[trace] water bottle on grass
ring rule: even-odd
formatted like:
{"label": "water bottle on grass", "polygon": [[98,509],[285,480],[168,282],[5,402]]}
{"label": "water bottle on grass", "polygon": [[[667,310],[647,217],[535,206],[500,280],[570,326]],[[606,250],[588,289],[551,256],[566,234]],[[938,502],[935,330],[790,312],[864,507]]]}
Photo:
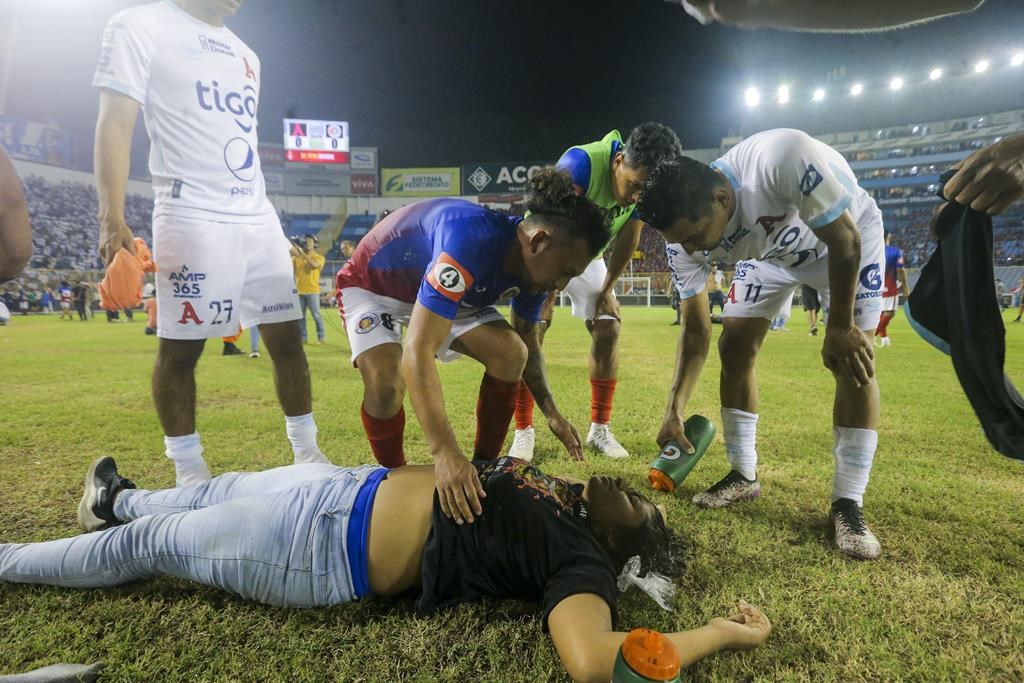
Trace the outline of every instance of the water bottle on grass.
{"label": "water bottle on grass", "polygon": [[668,492],[674,491],[692,470],[705,453],[714,439],[715,427],[711,421],[701,415],[693,415],[684,422],[684,434],[694,448],[694,454],[687,454],[676,441],[667,442],[656,460],[652,463],[648,477],[653,488]]}
{"label": "water bottle on grass", "polygon": [[639,628],[630,631],[619,650],[613,672],[612,683],[680,683],[681,658],[675,645],[664,635],[656,631],[644,628]]}

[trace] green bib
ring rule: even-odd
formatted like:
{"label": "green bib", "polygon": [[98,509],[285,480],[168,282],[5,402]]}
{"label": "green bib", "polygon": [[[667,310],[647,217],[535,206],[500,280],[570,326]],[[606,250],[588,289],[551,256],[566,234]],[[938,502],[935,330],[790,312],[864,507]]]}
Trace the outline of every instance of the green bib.
{"label": "green bib", "polygon": [[574,147],[585,152],[590,160],[590,177],[585,196],[598,206],[609,225],[612,238],[601,252],[605,251],[633,214],[635,204],[624,207],[618,205],[612,194],[611,173],[612,147],[615,142],[622,144],[621,134],[616,130],[612,130],[599,141]]}

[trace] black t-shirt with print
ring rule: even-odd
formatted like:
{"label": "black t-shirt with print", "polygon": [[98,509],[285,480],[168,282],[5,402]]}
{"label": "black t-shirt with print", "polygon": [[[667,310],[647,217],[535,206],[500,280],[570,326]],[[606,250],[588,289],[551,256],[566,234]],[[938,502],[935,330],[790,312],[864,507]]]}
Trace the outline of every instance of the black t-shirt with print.
{"label": "black t-shirt with print", "polygon": [[610,561],[588,528],[581,486],[545,474],[525,461],[509,457],[492,460],[473,460],[487,497],[482,500],[483,514],[472,524],[459,525],[443,515],[435,492],[432,517],[432,527],[423,552],[421,577],[422,593],[417,602],[417,610],[423,614],[486,597],[517,599],[541,604],[545,620],[552,609],[562,600],[574,594],[592,593],[602,597],[608,604],[615,622],[617,593],[615,573]]}

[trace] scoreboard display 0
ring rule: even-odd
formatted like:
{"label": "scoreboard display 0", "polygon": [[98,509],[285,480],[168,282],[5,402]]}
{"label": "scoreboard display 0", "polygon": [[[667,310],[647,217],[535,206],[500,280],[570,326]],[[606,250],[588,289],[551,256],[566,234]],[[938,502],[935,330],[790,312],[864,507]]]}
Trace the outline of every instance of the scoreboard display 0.
{"label": "scoreboard display 0", "polygon": [[350,160],[349,122],[296,119],[284,119],[284,140],[285,160],[291,162],[335,164],[347,164]]}

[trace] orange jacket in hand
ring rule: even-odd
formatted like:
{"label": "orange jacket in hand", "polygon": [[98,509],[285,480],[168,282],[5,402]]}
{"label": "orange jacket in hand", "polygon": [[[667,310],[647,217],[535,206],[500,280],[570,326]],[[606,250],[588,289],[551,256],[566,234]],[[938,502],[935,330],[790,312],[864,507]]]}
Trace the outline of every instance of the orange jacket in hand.
{"label": "orange jacket in hand", "polygon": [[111,311],[137,307],[142,299],[142,288],[144,272],[156,272],[156,267],[149,249],[141,238],[135,237],[135,254],[123,248],[119,249],[110,265],[107,267],[105,276],[99,287],[100,301],[102,309]]}

